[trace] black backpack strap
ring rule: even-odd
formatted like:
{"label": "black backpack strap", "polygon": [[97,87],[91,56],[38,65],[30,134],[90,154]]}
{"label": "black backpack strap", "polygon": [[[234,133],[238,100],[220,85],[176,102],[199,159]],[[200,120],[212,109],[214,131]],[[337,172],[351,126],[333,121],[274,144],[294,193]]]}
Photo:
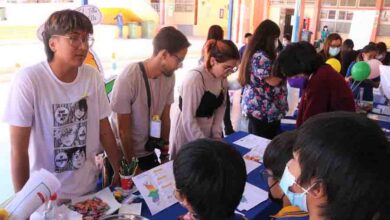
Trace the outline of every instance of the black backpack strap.
{"label": "black backpack strap", "polygon": [[142,72],[143,77],[146,89],[147,95],[147,99],[149,112],[149,116],[147,117],[150,117],[151,100],[151,93],[149,84],[145,68],[142,62],[140,62],[138,63],[140,68]]}

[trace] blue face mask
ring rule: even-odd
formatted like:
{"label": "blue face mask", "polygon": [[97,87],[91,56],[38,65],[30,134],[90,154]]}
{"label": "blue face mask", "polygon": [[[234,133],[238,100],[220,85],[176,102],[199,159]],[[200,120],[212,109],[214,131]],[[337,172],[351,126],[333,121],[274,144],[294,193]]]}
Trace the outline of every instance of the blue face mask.
{"label": "blue face mask", "polygon": [[340,52],[340,47],[330,47],[329,50],[329,55],[331,55],[333,57],[337,56]]}
{"label": "blue face mask", "polygon": [[[307,194],[310,189],[314,186],[314,184],[307,189],[306,189],[302,187],[298,184],[296,183],[296,179],[291,173],[288,168],[288,164],[287,164],[282,177],[279,184],[282,190],[285,194],[293,206],[297,206],[298,207],[303,211],[308,211],[307,204]],[[294,184],[295,184],[299,186],[303,191],[302,193],[295,193],[289,190],[289,188]]]}

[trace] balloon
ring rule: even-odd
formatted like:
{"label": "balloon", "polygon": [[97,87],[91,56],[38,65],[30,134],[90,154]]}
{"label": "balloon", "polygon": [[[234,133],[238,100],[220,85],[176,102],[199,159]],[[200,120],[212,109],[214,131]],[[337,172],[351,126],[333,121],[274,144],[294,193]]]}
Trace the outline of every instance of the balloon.
{"label": "balloon", "polygon": [[379,77],[380,73],[380,71],[379,66],[383,64],[378,60],[376,59],[372,59],[368,61],[367,62],[370,67],[371,71],[369,77],[368,75],[368,79],[373,79]]}
{"label": "balloon", "polygon": [[330,65],[336,72],[340,73],[341,69],[341,65],[340,61],[335,58],[331,58],[327,60],[326,63]]}
{"label": "balloon", "polygon": [[357,81],[361,81],[365,80],[369,76],[371,71],[370,67],[366,62],[362,61],[355,63],[352,68],[351,73],[352,78]]}

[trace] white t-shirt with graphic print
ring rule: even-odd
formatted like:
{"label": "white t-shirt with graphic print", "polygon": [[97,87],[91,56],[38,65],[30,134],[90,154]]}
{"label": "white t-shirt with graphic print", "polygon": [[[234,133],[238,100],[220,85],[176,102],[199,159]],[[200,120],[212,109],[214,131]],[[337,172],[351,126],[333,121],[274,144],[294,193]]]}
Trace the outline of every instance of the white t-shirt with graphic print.
{"label": "white t-shirt with graphic print", "polygon": [[110,114],[110,108],[105,92],[103,79],[95,69],[87,65],[82,65],[79,69],[76,79],[70,83],[64,83],[55,76],[48,63],[45,61],[26,68],[17,73],[12,84],[3,120],[11,125],[23,127],[32,127],[31,132],[28,151],[29,155],[30,172],[44,168],[55,174],[62,184],[58,194],[60,198],[70,198],[87,194],[95,189],[98,172],[95,163],[95,154],[101,151],[99,136],[99,122]]}

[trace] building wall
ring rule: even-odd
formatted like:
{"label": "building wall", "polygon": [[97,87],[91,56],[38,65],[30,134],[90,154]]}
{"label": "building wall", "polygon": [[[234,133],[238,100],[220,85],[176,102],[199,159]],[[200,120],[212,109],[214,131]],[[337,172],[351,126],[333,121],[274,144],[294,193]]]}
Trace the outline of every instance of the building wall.
{"label": "building wall", "polygon": [[221,26],[224,30],[225,37],[227,36],[228,26],[228,15],[229,5],[228,7],[229,0],[198,0],[198,18],[197,25],[193,26],[194,35],[197,36],[203,37],[207,36],[208,28],[212,25],[216,24]]}

